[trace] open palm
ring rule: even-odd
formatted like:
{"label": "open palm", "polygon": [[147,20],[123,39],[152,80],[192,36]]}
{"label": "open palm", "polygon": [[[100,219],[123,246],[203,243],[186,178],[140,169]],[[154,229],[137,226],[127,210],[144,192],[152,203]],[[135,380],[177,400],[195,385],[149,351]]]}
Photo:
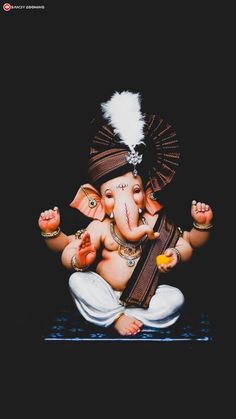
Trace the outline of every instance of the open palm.
{"label": "open palm", "polygon": [[92,264],[95,260],[96,256],[96,251],[95,247],[92,243],[91,240],[90,235],[86,230],[86,232],[82,234],[79,246],[78,247],[76,255],[76,258],[81,266],[88,266]]}

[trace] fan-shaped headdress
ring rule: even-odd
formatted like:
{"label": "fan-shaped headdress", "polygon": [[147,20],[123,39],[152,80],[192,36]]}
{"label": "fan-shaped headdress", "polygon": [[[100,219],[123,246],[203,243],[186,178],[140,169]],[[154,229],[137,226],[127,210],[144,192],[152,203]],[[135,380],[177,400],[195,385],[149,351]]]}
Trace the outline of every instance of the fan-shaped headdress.
{"label": "fan-shaped headdress", "polygon": [[170,124],[164,121],[161,117],[156,114],[142,114],[140,110],[140,94],[124,91],[120,93],[116,92],[109,101],[101,105],[103,116],[102,120],[93,120],[92,125],[93,133],[90,149],[89,164],[88,169],[91,180],[93,184],[100,184],[112,178],[119,176],[124,173],[132,171],[135,177],[138,173],[146,177],[147,184],[152,187],[153,192],[160,190],[171,181],[176,172],[179,162],[180,155],[178,142],[175,131]]}

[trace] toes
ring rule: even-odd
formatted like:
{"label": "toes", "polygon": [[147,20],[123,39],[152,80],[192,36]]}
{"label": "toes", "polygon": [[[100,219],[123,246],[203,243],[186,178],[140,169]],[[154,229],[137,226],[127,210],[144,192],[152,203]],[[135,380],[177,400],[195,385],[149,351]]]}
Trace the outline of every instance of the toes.
{"label": "toes", "polygon": [[136,334],[140,332],[142,324],[141,322],[135,319],[134,318],[132,325],[132,334]]}
{"label": "toes", "polygon": [[139,328],[132,326],[134,327],[129,327],[127,330],[127,334],[129,335],[133,335],[137,334],[140,330]]}
{"label": "toes", "polygon": [[132,332],[136,332],[140,330],[139,326],[134,323],[133,322],[131,329]]}
{"label": "toes", "polygon": [[134,329],[133,330],[132,335],[136,335],[136,334],[140,333],[141,329],[140,331],[140,328],[136,328]]}
{"label": "toes", "polygon": [[139,328],[144,324],[140,321],[136,319],[135,318],[134,322]]}
{"label": "toes", "polygon": [[124,329],[120,331],[120,334],[124,336],[129,335],[131,335],[133,333],[132,328],[128,327],[125,327]]}

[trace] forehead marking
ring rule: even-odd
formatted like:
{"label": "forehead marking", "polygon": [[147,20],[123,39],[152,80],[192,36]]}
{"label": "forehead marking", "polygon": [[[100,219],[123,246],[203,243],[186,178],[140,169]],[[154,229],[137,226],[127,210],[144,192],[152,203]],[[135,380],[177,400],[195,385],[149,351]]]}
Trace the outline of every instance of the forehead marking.
{"label": "forehead marking", "polygon": [[123,190],[127,187],[128,187],[128,184],[126,183],[121,183],[116,186],[117,189],[120,188]]}

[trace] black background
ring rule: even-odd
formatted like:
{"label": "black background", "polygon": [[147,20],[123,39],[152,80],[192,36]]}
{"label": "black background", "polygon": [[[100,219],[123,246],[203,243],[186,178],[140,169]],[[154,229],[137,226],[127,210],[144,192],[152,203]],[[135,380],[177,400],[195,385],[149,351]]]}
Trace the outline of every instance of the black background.
{"label": "black background", "polygon": [[1,276],[1,308],[3,323],[7,321],[7,332],[21,330],[23,321],[26,329],[33,319],[36,325],[32,333],[37,334],[48,315],[72,306],[67,286],[68,272],[63,269],[58,256],[49,252],[40,236],[37,220],[41,210],[57,205],[61,212],[63,229],[70,234],[87,221],[69,206],[80,184],[86,181],[86,160],[88,145],[88,123],[101,102],[107,100],[114,91],[128,90],[141,93],[143,109],[157,112],[175,127],[182,148],[182,161],[176,180],[162,194],[178,221],[186,228],[191,228],[190,206],[192,198],[210,203],[214,210],[214,231],[210,243],[196,255],[183,273],[183,281],[178,284],[186,293],[194,309],[197,302],[209,312],[217,334],[221,335],[224,324],[219,307],[224,271],[221,261],[221,243],[225,241],[223,225],[226,201],[224,195],[227,185],[230,151],[227,132],[226,99],[229,88],[229,68],[231,32],[230,10],[196,5],[163,3],[154,1],[136,2],[120,2],[96,1],[71,4],[65,2],[33,3],[46,5],[45,11],[1,11],[1,27],[4,31],[2,42],[2,73],[1,81],[2,101],[1,144],[1,262],[5,269]]}

